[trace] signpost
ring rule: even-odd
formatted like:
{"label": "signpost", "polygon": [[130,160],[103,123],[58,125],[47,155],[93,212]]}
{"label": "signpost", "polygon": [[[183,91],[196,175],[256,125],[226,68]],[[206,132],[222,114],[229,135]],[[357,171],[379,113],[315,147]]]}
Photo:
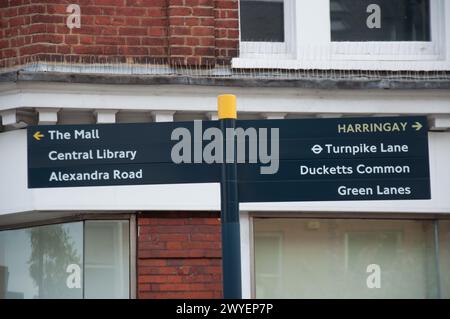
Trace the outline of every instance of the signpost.
{"label": "signpost", "polygon": [[240,165],[239,170],[239,197],[241,202],[306,201],[321,201],[427,199],[431,198],[430,190],[427,121],[425,117],[384,117],[380,118],[355,118],[255,121],[246,121],[245,126],[260,127],[275,127],[279,129],[279,168],[276,174],[260,174],[258,164]]}
{"label": "signpost", "polygon": [[221,206],[224,298],[241,298],[239,202],[326,201],[371,200],[410,200],[431,198],[429,170],[427,117],[343,118],[331,119],[254,120],[236,121],[235,96],[226,95],[219,97],[219,121],[207,121],[131,124],[37,126],[28,128],[28,187],[33,188],[187,183],[221,182]]}
{"label": "signpost", "polygon": [[[224,298],[231,299],[242,299],[241,278],[240,230],[239,211],[238,186],[237,167],[237,153],[233,152],[232,158],[228,158],[228,163],[226,152],[222,152],[221,177],[221,220],[223,279],[223,292]],[[236,97],[233,95],[221,95],[218,99],[218,109],[223,145],[227,145],[231,142],[234,146],[234,138],[230,141],[226,134],[227,130],[235,130],[237,114],[236,109]]]}
{"label": "signpost", "polygon": [[[398,200],[431,199],[430,191],[427,124],[426,117],[372,117],[366,118],[268,120],[236,120],[235,135],[223,140],[235,140],[235,145],[225,142],[217,144],[224,148],[212,150],[225,155],[232,149],[237,158],[238,193],[240,202],[307,201],[378,200]],[[219,121],[188,122],[54,126],[37,126],[28,128],[28,182],[30,188],[94,186],[221,182],[221,157],[207,158],[212,144],[218,142],[206,137],[221,132]]]}

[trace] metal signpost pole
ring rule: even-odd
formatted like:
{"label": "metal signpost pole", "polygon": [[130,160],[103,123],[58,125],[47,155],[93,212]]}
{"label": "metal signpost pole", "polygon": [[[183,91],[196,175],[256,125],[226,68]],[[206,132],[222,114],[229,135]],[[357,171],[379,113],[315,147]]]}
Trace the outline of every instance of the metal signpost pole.
{"label": "metal signpost pole", "polygon": [[[227,142],[227,129],[235,130],[237,114],[236,109],[236,97],[233,95],[222,95],[218,97],[218,116],[223,137],[223,161],[221,171],[221,220],[222,242],[223,285],[223,294],[225,299],[242,299],[241,284],[241,264],[240,241],[239,206],[238,193],[236,154],[236,146],[234,140],[234,133],[228,137],[234,141]],[[230,144],[234,149],[234,157],[232,161],[226,159],[227,148]]]}

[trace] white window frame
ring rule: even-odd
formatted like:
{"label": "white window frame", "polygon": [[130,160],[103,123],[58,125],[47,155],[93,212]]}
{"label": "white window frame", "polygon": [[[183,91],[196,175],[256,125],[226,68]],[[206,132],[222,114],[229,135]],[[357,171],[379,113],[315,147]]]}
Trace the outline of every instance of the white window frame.
{"label": "white window frame", "polygon": [[[295,22],[295,0],[283,0],[284,6],[284,42],[264,42],[242,41],[240,36],[240,57],[253,59],[254,58],[271,58],[275,57],[283,59],[293,59],[295,50],[294,51],[293,45],[295,42],[295,29],[291,27]],[[239,22],[241,17],[240,10],[240,4],[239,7]]]}
{"label": "white window frame", "polygon": [[407,61],[422,60],[438,60],[441,56],[440,52],[442,52],[440,45],[442,42],[442,14],[444,6],[443,0],[430,0],[430,19],[431,41],[426,41],[422,42],[416,41],[375,41],[359,42],[355,41],[349,42],[332,42],[330,33],[330,40],[332,52],[332,58],[335,60],[399,60]]}
{"label": "white window frame", "polygon": [[257,48],[253,42],[240,42],[240,57],[232,59],[232,68],[269,68],[292,69],[331,69],[354,70],[418,70],[422,71],[445,70],[450,70],[450,3],[443,0],[430,0],[431,42],[411,42],[407,41],[391,42],[378,41],[356,42],[331,42],[331,34],[330,0],[285,0],[285,48],[276,48],[270,43],[263,43],[259,42]]}

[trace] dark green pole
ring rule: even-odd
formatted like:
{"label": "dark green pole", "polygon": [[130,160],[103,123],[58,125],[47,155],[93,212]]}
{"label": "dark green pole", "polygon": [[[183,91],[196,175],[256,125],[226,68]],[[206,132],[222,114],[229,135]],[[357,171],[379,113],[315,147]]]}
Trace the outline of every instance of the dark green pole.
{"label": "dark green pole", "polygon": [[236,125],[236,97],[233,95],[222,95],[218,97],[218,111],[221,129],[223,137],[223,161],[221,169],[221,220],[222,242],[223,288],[223,295],[225,299],[242,299],[241,278],[241,263],[240,240],[239,206],[238,195],[236,152],[236,144],[234,140],[234,134],[229,137],[233,139],[232,144],[234,148],[234,158],[232,162],[226,160],[226,148],[229,143],[227,143],[227,129],[234,129]]}

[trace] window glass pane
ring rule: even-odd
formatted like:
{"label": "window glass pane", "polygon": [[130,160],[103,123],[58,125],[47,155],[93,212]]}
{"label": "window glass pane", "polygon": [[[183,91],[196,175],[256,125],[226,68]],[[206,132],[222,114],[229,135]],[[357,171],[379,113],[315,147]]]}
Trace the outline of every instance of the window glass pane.
{"label": "window glass pane", "polygon": [[33,298],[82,298],[83,235],[82,222],[52,225],[16,230],[0,231],[0,298],[28,299]]}
{"label": "window glass pane", "polygon": [[440,265],[439,270],[441,282],[441,296],[446,299],[450,299],[450,223],[449,219],[444,221],[439,221],[439,237]]}
{"label": "window glass pane", "polygon": [[85,221],[85,243],[86,247],[85,256],[85,298],[129,298],[129,221]]}
{"label": "window glass pane", "polygon": [[[441,254],[436,256],[434,221],[373,220],[292,219],[254,219],[255,251],[255,269],[256,297],[261,298],[439,298],[439,286],[446,286],[444,293],[448,293],[449,271],[449,256],[448,225],[441,225],[447,239],[442,238],[440,246]],[[437,256],[444,260],[447,264],[441,262],[440,272],[438,267]]]}
{"label": "window glass pane", "polygon": [[240,0],[240,7],[241,39],[243,41],[268,42],[284,42],[284,5],[283,0]]}
{"label": "window glass pane", "polygon": [[431,41],[430,28],[430,0],[330,0],[331,18],[331,41]]}

